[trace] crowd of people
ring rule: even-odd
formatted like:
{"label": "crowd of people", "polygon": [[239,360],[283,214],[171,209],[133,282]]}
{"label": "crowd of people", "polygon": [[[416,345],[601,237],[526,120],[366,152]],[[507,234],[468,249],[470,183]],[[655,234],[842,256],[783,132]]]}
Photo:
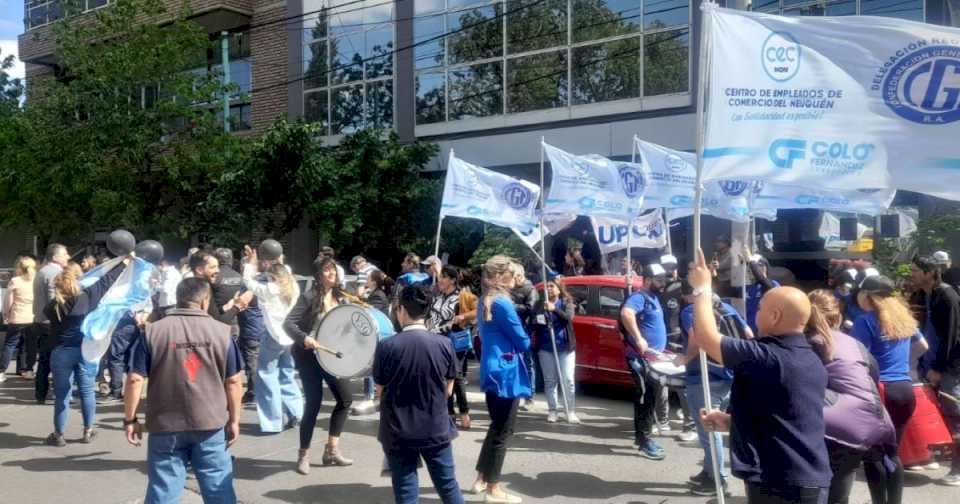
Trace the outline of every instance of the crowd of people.
{"label": "crowd of people", "polygon": [[[479,361],[479,382],[490,421],[476,465],[477,476],[468,490],[493,503],[521,503],[501,485],[501,475],[518,411],[532,409],[537,377],[542,375],[548,422],[581,423],[576,410],[576,300],[568,293],[563,275],[551,275],[536,288],[520,263],[502,255],[488,259],[478,273],[446,264],[438,257],[407,254],[395,280],[359,255],[348,262],[360,285],[348,291],[345,272],[331,248],[323,247],[313,264],[312,279],[303,289],[286,263],[280,243],[268,239],[256,247],[245,246],[238,264],[231,249],[203,247],[174,262],[149,248],[121,258],[94,282],[80,283],[84,273],[104,261],[91,256],[74,263],[64,245],[51,244],[41,262],[26,254],[18,258],[2,304],[7,333],[0,359],[0,381],[16,356],[16,374],[34,380],[37,403],[47,402],[52,374],[54,406],[53,429],[45,443],[64,447],[70,401],[76,393],[81,405],[84,443],[94,443],[96,406],[124,402],[127,439],[138,446],[144,430],[137,415],[143,387],[147,387],[148,475],[147,502],[176,502],[183,487],[187,454],[208,501],[234,502],[232,465],[226,451],[239,437],[239,413],[244,405],[255,405],[261,433],[278,433],[299,427],[299,452],[290,469],[307,476],[311,469],[310,449],[326,386],[335,400],[320,461],[324,465],[353,465],[340,441],[349,416],[381,411],[379,436],[397,502],[418,502],[417,466],[424,462],[444,503],[464,502],[454,474],[452,443],[459,429],[472,429],[466,383],[471,356]],[[667,254],[637,270],[641,287],[627,292],[619,312],[625,362],[634,382],[634,440],[641,457],[660,461],[668,456],[653,434],[670,432],[670,392],[678,395],[684,420],[678,440],[698,443],[704,453],[703,469],[690,477],[690,492],[706,496],[728,491],[727,458],[735,476],[745,481],[749,502],[847,503],[856,468],[863,467],[874,504],[902,502],[904,466],[897,453],[916,406],[915,383],[925,383],[939,391],[940,409],[955,437],[960,433],[960,279],[945,253],[914,259],[910,281],[902,286],[866,265],[850,264],[831,271],[830,286],[806,293],[770,279],[767,261],[745,250],[740,257],[750,270],[743,315],[730,303],[730,241],[720,239],[712,262],[699,251],[682,279],[677,258]],[[318,326],[327,314],[342,304],[378,309],[393,322],[396,334],[379,342],[370,375],[357,381],[330,373],[316,359]],[[156,264],[150,308],[125,314],[114,331],[101,363],[88,363],[82,356],[82,324],[136,256]],[[574,275],[584,272],[581,251],[569,251],[562,271]],[[960,486],[960,457],[955,456],[944,484]],[[711,404],[700,393],[703,375],[709,376]],[[667,377],[657,363],[670,362],[680,376]],[[933,458],[905,469],[924,470],[935,466]],[[706,373],[700,368],[700,350],[708,356]],[[719,431],[730,430],[728,453]],[[712,470],[715,455],[720,481]]]}

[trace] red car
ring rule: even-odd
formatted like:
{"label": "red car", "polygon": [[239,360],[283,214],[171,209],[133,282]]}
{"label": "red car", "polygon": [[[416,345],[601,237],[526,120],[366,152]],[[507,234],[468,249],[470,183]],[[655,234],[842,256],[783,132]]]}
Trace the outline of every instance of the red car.
{"label": "red car", "polygon": [[[626,281],[624,276],[581,276],[577,277],[565,277],[561,281],[577,303],[576,314],[573,325],[576,336],[576,383],[604,384],[633,387],[633,382],[624,358],[625,352],[622,337],[618,329],[619,309],[624,300]],[[633,290],[642,288],[642,280],[638,274],[633,280]],[[537,285],[539,291],[543,286]]]}

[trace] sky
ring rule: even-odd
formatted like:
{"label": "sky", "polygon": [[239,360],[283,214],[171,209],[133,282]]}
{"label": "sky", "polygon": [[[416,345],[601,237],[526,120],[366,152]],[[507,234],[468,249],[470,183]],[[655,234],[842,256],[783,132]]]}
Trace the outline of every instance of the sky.
{"label": "sky", "polygon": [[[0,0],[0,55],[4,58],[10,54],[16,55],[18,51],[17,42],[17,36],[24,32],[23,17],[24,0]],[[11,72],[13,77],[24,77],[24,65],[18,60]]]}

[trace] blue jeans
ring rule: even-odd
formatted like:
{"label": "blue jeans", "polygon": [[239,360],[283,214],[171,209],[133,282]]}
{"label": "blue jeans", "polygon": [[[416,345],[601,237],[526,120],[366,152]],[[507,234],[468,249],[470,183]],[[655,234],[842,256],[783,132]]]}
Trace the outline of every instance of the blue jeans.
{"label": "blue jeans", "polygon": [[236,503],[236,497],[233,485],[233,469],[231,459],[226,447],[224,429],[218,429],[211,431],[194,431],[170,433],[150,433],[148,439],[148,485],[145,504],[163,504],[179,502],[184,487],[186,475],[186,465],[188,461],[193,469],[205,504],[229,504]]}
{"label": "blue jeans", "polygon": [[51,354],[51,365],[54,382],[55,401],[54,414],[54,428],[55,432],[62,434],[66,426],[71,395],[72,384],[75,377],[79,388],[84,428],[92,428],[95,420],[95,406],[94,383],[98,365],[84,361],[80,347],[71,347],[57,346]]}
{"label": "blue jeans", "polygon": [[538,354],[544,382],[544,389],[549,411],[555,412],[558,410],[557,395],[558,384],[562,383],[566,396],[569,412],[575,412],[575,371],[576,361],[575,352],[563,351],[558,354],[562,376],[557,376],[556,362],[553,352],[541,350]]}
{"label": "blue jeans", "polygon": [[364,396],[365,400],[371,401],[375,399],[375,384],[374,380],[372,376],[368,376],[364,378]]}
{"label": "blue jeans", "polygon": [[283,418],[285,413],[289,419],[301,420],[304,405],[302,393],[294,377],[295,367],[290,346],[283,347],[268,335],[261,342],[257,368],[257,381],[255,393],[260,426],[262,432],[269,433],[281,432],[284,425]]}
{"label": "blue jeans", "polygon": [[[699,442],[704,452],[704,458],[703,471],[713,477],[712,462],[708,434],[703,428],[699,413],[704,407],[704,400],[701,383],[697,380],[692,384],[688,378],[686,393],[689,410],[688,414],[695,420]],[[712,409],[722,409],[723,405],[728,401],[732,382],[728,380],[711,379],[710,384]],[[725,468],[725,451],[721,433],[713,433],[716,443],[718,463],[722,479],[725,481],[728,475]]]}
{"label": "blue jeans", "polygon": [[531,391],[531,400],[535,397],[537,389],[536,384],[536,361],[533,350],[523,352],[522,356],[527,369]]}
{"label": "blue jeans", "polygon": [[452,447],[450,442],[437,447],[416,449],[403,449],[386,453],[387,461],[390,467],[392,482],[396,504],[417,504],[419,500],[419,484],[417,474],[418,460],[422,457],[427,467],[435,488],[444,504],[463,504],[464,500],[456,478]]}

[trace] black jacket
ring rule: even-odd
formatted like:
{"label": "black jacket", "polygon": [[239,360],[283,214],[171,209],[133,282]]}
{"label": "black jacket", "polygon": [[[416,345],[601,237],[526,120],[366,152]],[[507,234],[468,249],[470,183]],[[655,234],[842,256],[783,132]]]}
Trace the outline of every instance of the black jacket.
{"label": "black jacket", "polygon": [[539,296],[537,291],[531,282],[527,281],[520,287],[517,287],[511,290],[511,296],[515,306],[518,315],[521,321],[528,330],[532,321],[532,317],[535,312]]}
{"label": "black jacket", "polygon": [[237,293],[241,291],[243,284],[243,280],[242,275],[228,266],[222,266],[217,280],[211,285],[212,291],[212,299],[209,307],[208,312],[214,319],[231,326],[232,331],[234,334],[238,332],[238,325],[237,318],[238,312],[235,308],[224,312],[221,308],[230,302]]}
{"label": "black jacket", "polygon": [[945,283],[941,283],[933,289],[931,296],[930,311],[932,324],[936,332],[938,341],[937,355],[932,366],[933,370],[941,373],[945,372],[960,373],[960,295],[955,288]]}
{"label": "black jacket", "polygon": [[[304,345],[305,338],[311,335],[320,318],[313,313],[313,301],[315,294],[312,289],[303,292],[290,312],[284,322],[284,329],[293,341],[292,352],[296,365],[300,370],[308,366],[319,365],[312,350],[307,350]],[[349,303],[346,299],[342,297],[336,300],[338,305]]]}
{"label": "black jacket", "polygon": [[[576,347],[576,335],[573,324],[576,308],[576,302],[571,299],[564,300],[564,306],[563,310],[555,310],[551,313],[547,313],[544,307],[544,299],[538,299],[536,309],[538,314],[543,314],[545,320],[548,324],[552,322],[551,318],[554,317],[565,322],[568,341],[567,346],[567,351],[575,351]],[[544,325],[537,325],[536,330],[536,339],[534,343],[534,347],[537,352],[543,349],[544,342],[550,338],[548,326]]]}
{"label": "black jacket", "polygon": [[105,274],[94,284],[83,289],[77,296],[67,299],[63,305],[59,305],[55,299],[50,301],[44,309],[44,313],[50,321],[50,334],[42,350],[52,349],[62,344],[66,346],[80,346],[83,338],[81,327],[86,316],[97,308],[101,299],[124,271],[126,266],[121,263]]}

